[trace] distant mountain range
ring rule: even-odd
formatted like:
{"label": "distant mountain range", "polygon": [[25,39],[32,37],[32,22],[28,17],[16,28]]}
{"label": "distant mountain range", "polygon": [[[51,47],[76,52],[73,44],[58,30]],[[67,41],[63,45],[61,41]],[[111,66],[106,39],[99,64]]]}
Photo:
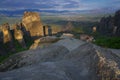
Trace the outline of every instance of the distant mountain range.
{"label": "distant mountain range", "polygon": [[25,11],[33,11],[38,12],[42,15],[81,15],[79,14],[84,15],[91,15],[92,16],[104,14],[112,14],[116,11],[114,10],[108,10],[104,9],[98,10],[79,10],[75,11],[63,10],[62,11],[56,10],[46,10],[32,9],[23,9],[21,10],[0,10],[0,15],[2,16],[15,17],[22,16]]}

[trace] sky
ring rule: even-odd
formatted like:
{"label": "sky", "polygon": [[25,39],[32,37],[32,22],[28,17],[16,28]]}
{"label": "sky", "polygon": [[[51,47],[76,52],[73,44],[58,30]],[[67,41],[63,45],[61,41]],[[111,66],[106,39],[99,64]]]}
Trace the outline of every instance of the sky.
{"label": "sky", "polygon": [[46,11],[50,10],[49,11],[51,10],[58,11],[68,11],[72,12],[79,11],[89,11],[100,12],[109,11],[107,12],[114,11],[120,9],[120,0],[1,0],[0,3],[0,10],[14,11],[16,10],[31,9],[45,10],[43,11],[48,10]]}

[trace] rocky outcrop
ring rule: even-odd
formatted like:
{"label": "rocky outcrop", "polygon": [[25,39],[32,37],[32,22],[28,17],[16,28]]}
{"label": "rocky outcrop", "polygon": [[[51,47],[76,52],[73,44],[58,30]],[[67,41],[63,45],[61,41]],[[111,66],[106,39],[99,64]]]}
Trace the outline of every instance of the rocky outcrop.
{"label": "rocky outcrop", "polygon": [[12,41],[12,36],[10,32],[10,27],[8,23],[2,25],[3,38],[3,43],[7,43]]}
{"label": "rocky outcrop", "polygon": [[63,33],[61,37],[62,38],[74,38],[74,35],[69,33]]}
{"label": "rocky outcrop", "polygon": [[2,25],[2,30],[3,38],[3,42],[6,46],[7,50],[10,51],[15,52],[15,49],[13,41],[12,30],[11,32],[10,27],[8,23],[6,23]]}
{"label": "rocky outcrop", "polygon": [[72,38],[68,38],[59,41],[54,44],[47,47],[34,50],[30,50],[22,52],[19,53],[13,56],[12,56],[1,64],[0,66],[0,70],[6,71],[8,72],[0,72],[0,80],[43,80],[119,80],[120,78],[120,57],[113,53],[115,51],[110,51],[110,50],[99,47],[90,43],[85,42]]}
{"label": "rocky outcrop", "polygon": [[7,53],[4,47],[3,42],[3,34],[0,30],[0,57],[2,55],[6,55]]}
{"label": "rocky outcrop", "polygon": [[25,48],[26,48],[26,43],[25,45],[24,36],[23,38],[24,34],[22,30],[21,31],[21,26],[20,26],[16,24],[15,26],[14,24],[14,36],[15,40],[17,40],[22,47]]}
{"label": "rocky outcrop", "polygon": [[43,37],[36,40],[34,42],[31,46],[30,49],[33,49],[46,47],[53,43],[54,43],[60,40],[61,39],[53,36],[52,37],[50,36],[45,36],[47,37]]}
{"label": "rocky outcrop", "polygon": [[29,31],[31,36],[34,37],[43,36],[43,28],[42,23],[40,19],[39,13],[35,12],[24,12],[23,19],[22,17],[22,22],[25,27],[27,31]]}
{"label": "rocky outcrop", "polygon": [[81,40],[85,41],[90,42],[94,41],[94,37],[86,34],[81,34],[80,36],[80,40]]}
{"label": "rocky outcrop", "polygon": [[116,12],[114,18],[114,25],[118,28],[116,30],[116,34],[120,36],[120,10],[119,10],[117,11]]}
{"label": "rocky outcrop", "polygon": [[68,54],[69,52],[69,50],[63,46],[55,46],[51,45],[51,46],[45,48],[33,50],[30,50],[19,53],[12,56],[1,64],[0,67],[0,71],[3,71],[1,72],[12,70],[17,68],[24,67],[29,65],[33,65],[37,64],[41,62],[44,62],[49,61],[47,62],[52,61],[61,60],[67,52]]}
{"label": "rocky outcrop", "polygon": [[116,36],[120,36],[120,10],[116,11],[116,12],[114,16],[102,17],[99,23],[99,26],[97,27],[97,31],[103,35],[108,35],[112,36],[110,35]]}
{"label": "rocky outcrop", "polygon": [[[120,75],[120,70],[118,65],[116,61],[112,59],[108,59],[100,53],[97,51],[98,61],[97,70],[97,74],[99,75],[97,75],[99,79],[100,80],[119,80],[120,78],[119,79]],[[113,54],[113,56],[114,56],[114,55]],[[117,58],[118,58],[118,57],[117,56]]]}

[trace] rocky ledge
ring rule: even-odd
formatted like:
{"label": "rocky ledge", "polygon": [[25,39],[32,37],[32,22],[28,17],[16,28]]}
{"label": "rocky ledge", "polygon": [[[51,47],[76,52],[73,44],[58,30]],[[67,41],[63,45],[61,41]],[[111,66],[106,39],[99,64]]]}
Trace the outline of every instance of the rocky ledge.
{"label": "rocky ledge", "polygon": [[120,52],[120,50],[115,51],[115,50],[108,49],[102,48],[91,43],[86,42],[82,41],[72,38],[67,38],[58,41],[44,48],[37,48],[33,50],[30,50],[18,53],[12,56],[3,62],[0,66],[0,80],[120,80],[120,57],[118,52]]}

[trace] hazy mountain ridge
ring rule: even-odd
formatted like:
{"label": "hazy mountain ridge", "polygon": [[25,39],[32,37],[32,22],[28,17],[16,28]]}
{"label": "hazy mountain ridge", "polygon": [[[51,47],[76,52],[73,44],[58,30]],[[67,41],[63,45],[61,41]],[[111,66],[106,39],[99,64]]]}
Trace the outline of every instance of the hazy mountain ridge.
{"label": "hazy mountain ridge", "polygon": [[109,14],[113,14],[116,10],[103,10],[105,9],[101,10],[103,9],[99,10],[77,10],[73,12],[74,11],[64,10],[46,10],[32,9],[24,9],[20,10],[0,10],[0,14],[2,14],[3,16],[3,14],[10,17],[21,16],[22,16],[22,14],[26,11],[30,11],[34,12],[32,11],[39,12],[43,15],[89,15],[93,16],[94,14],[94,16],[99,15]]}

